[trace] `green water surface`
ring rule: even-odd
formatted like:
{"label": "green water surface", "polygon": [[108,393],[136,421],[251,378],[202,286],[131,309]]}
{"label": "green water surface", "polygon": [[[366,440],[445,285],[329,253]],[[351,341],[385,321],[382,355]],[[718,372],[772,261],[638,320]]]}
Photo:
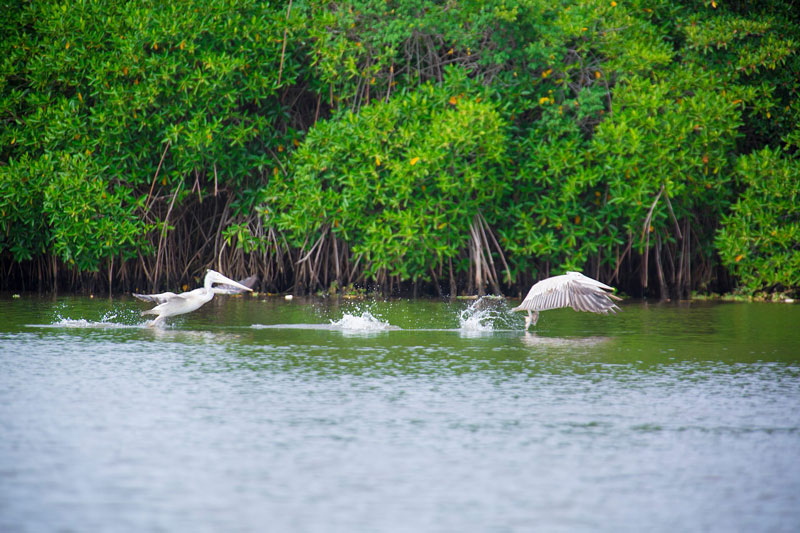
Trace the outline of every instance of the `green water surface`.
{"label": "green water surface", "polygon": [[800,306],[782,304],[622,302],[622,313],[608,317],[562,310],[544,312],[534,333],[524,333],[522,316],[512,316],[505,301],[370,301],[220,297],[194,313],[170,320],[165,328],[148,327],[138,313],[149,305],[129,298],[41,297],[23,294],[19,299],[0,295],[0,531],[800,531]]}

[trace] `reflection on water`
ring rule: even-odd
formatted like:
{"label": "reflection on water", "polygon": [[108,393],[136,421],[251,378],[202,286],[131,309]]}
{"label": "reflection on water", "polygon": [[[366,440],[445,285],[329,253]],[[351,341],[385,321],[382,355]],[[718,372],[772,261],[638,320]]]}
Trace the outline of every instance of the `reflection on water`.
{"label": "reflection on water", "polygon": [[534,348],[563,348],[567,349],[581,347],[592,347],[610,341],[610,337],[595,336],[583,337],[544,337],[528,331],[521,336],[521,340],[524,345]]}
{"label": "reflection on water", "polygon": [[145,335],[149,335],[155,340],[160,341],[179,342],[193,344],[200,343],[205,344],[220,345],[238,341],[241,339],[241,335],[235,333],[231,333],[215,331],[200,331],[169,329],[161,327],[146,327],[143,331]]}
{"label": "reflection on water", "polygon": [[624,312],[611,318],[563,310],[543,312],[535,331],[524,332],[521,316],[512,316],[505,300],[482,299],[476,302],[404,301],[353,302],[303,299],[216,298],[197,312],[170,320],[165,328],[147,328],[135,300],[25,297],[0,301],[0,531],[263,531],[266,523],[275,531],[510,531],[535,528],[545,531],[651,530],[796,531],[800,517],[800,306],[747,304],[654,305],[624,301]]}

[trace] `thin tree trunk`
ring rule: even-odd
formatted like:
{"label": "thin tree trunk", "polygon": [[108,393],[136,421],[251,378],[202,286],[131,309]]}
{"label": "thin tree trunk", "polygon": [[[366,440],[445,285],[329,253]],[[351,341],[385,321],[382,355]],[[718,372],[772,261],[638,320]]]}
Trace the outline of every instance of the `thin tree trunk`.
{"label": "thin tree trunk", "polygon": [[685,256],[686,264],[686,274],[684,280],[684,293],[686,298],[689,298],[691,291],[691,228],[688,216],[686,216],[685,223],[684,233],[686,244],[686,252]]}
{"label": "thin tree trunk", "polygon": [[112,285],[113,271],[114,257],[113,255],[109,257],[108,278],[108,297],[111,298],[112,296]]}
{"label": "thin tree trunk", "polygon": [[53,294],[57,294],[58,290],[58,276],[57,261],[57,257],[54,253],[52,256],[52,290]]}
{"label": "thin tree trunk", "polygon": [[430,270],[433,280],[435,289],[436,289],[437,294],[441,299],[442,295],[443,297],[441,288],[439,284],[439,280],[436,274],[436,269],[432,268],[428,269]]}
{"label": "thin tree trunk", "polygon": [[160,234],[156,258],[156,262],[151,286],[152,292],[157,292],[157,287],[160,264],[163,248],[163,244],[167,229],[169,217],[173,208],[177,195],[181,188],[183,182],[181,181],[173,196],[164,219],[161,235]]}
{"label": "thin tree trunk", "polygon": [[483,296],[485,292],[484,290],[483,261],[481,255],[481,240],[479,232],[476,226],[477,224],[477,215],[470,226],[470,231],[472,235],[472,252],[474,268],[474,279],[476,286],[478,296]]}
{"label": "thin tree trunk", "polygon": [[[280,86],[281,79],[284,63],[285,53],[288,31],[288,27],[284,28],[284,34],[283,39],[279,69],[278,78],[278,86]],[[288,26],[288,18],[289,19],[292,6],[292,0],[289,1],[286,17]]]}
{"label": "thin tree trunk", "polygon": [[668,295],[668,291],[665,280],[664,273],[662,267],[661,255],[662,247],[661,235],[657,233],[656,237],[655,258],[659,283],[660,299],[663,300],[667,299]]}
{"label": "thin tree trunk", "polygon": [[335,268],[337,288],[341,291],[342,279],[341,271],[339,261],[339,255],[337,241],[336,237],[332,233],[332,240],[334,256]]}
{"label": "thin tree trunk", "polygon": [[449,274],[450,298],[457,298],[457,287],[454,275],[452,262],[452,258],[448,258]]}

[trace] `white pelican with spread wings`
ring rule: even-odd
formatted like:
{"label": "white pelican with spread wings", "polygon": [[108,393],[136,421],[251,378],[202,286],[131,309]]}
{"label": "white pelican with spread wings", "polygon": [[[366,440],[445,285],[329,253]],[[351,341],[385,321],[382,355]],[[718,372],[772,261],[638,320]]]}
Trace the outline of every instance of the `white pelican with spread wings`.
{"label": "white pelican with spread wings", "polygon": [[570,271],[563,275],[554,276],[540,281],[533,285],[526,297],[519,306],[510,311],[527,311],[525,330],[536,324],[540,311],[566,307],[571,307],[575,310],[605,314],[621,309],[612,300],[622,300],[610,292],[616,289],[586,276],[581,273]]}

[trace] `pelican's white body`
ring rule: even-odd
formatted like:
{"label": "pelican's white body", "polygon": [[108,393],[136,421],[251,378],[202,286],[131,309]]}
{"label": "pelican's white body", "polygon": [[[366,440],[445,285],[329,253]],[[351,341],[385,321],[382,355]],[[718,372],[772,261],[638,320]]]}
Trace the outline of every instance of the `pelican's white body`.
{"label": "pelican's white body", "polygon": [[611,299],[621,300],[616,296],[610,293],[614,288],[577,272],[569,272],[563,275],[554,276],[540,281],[534,284],[525,298],[518,307],[512,309],[512,311],[527,311],[525,330],[537,323],[539,311],[567,307],[571,307],[577,311],[584,311],[605,314],[609,312],[616,312],[619,308]]}
{"label": "pelican's white body", "polygon": [[[134,294],[132,295],[141,300],[155,302],[160,304],[149,310],[143,311],[142,315],[152,314],[157,316],[152,325],[157,325],[169,317],[192,312],[196,310],[213,299],[214,294],[231,294],[246,291],[252,291],[252,289],[213,270],[208,270],[204,280],[204,287],[179,294],[168,292],[150,295]],[[230,286],[227,288],[213,287],[213,283],[220,283]]]}

